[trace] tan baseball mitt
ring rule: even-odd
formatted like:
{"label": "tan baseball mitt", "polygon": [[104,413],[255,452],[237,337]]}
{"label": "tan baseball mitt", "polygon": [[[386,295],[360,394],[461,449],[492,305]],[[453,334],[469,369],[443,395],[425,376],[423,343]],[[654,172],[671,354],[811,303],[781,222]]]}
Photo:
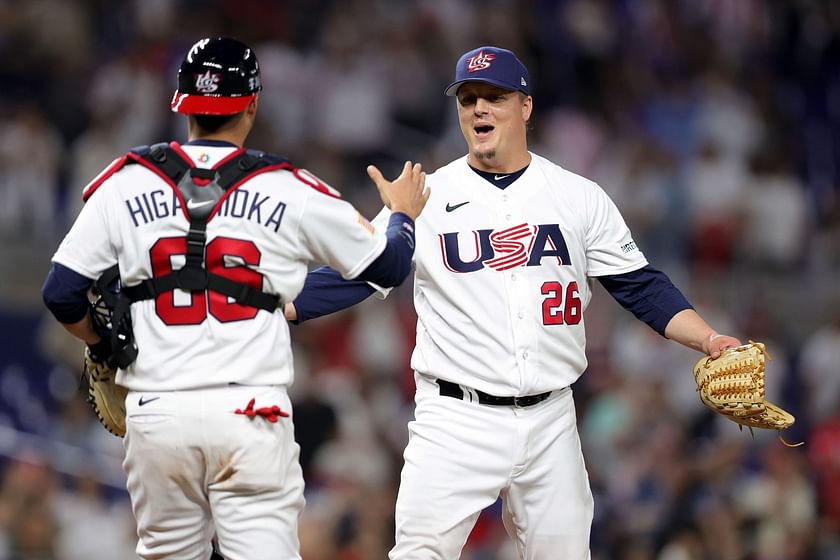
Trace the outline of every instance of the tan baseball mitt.
{"label": "tan baseball mitt", "polygon": [[[693,372],[701,400],[708,407],[742,426],[747,426],[751,432],[753,428],[773,429],[779,431],[790,427],[795,421],[794,416],[781,408],[765,399],[765,361],[770,359],[763,343],[750,341],[749,343],[735,348],[725,349],[718,358],[712,359],[709,355],[696,362]],[[796,446],[801,444],[790,445],[779,435],[781,441],[787,446]]]}
{"label": "tan baseball mitt", "polygon": [[116,370],[104,362],[97,362],[91,356],[90,350],[86,347],[85,354],[83,380],[83,386],[87,384],[87,400],[95,412],[98,419],[108,431],[117,436],[124,437],[126,432],[126,415],[125,400],[127,393],[127,389],[115,383]]}

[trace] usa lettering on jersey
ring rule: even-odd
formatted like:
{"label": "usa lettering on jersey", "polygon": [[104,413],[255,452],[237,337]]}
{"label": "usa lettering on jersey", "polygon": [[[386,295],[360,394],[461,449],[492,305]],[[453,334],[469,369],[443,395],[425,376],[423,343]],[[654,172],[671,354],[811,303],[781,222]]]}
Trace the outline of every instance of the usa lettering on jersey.
{"label": "usa lettering on jersey", "polygon": [[531,225],[524,223],[503,230],[495,231],[488,229],[477,230],[472,232],[475,242],[474,259],[465,261],[461,254],[458,239],[459,232],[444,233],[439,235],[442,258],[447,270],[458,273],[466,273],[478,271],[488,267],[498,271],[502,271],[521,266],[540,266],[545,257],[555,258],[558,265],[572,266],[567,245],[559,224],[549,224]]}

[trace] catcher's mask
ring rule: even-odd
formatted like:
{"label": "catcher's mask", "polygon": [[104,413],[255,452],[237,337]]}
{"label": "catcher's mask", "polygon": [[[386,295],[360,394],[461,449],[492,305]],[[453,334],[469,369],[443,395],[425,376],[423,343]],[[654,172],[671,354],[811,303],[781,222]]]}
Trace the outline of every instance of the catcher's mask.
{"label": "catcher's mask", "polygon": [[91,317],[94,330],[103,338],[110,341],[112,353],[108,360],[111,365],[124,369],[134,362],[138,353],[138,348],[134,339],[130,311],[130,302],[122,295],[118,268],[116,266],[104,273],[93,285],[91,289],[94,299],[91,305]]}

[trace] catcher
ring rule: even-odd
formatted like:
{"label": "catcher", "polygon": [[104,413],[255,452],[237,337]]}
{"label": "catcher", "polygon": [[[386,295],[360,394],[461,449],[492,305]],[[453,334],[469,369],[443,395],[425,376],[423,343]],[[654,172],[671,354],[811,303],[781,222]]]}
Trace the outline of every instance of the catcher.
{"label": "catcher", "polygon": [[[693,373],[701,400],[707,407],[735,422],[741,427],[747,426],[752,434],[753,428],[772,429],[780,431],[789,428],[795,421],[794,416],[781,408],[765,399],[765,364],[770,358],[763,343],[751,341],[747,344],[725,349],[717,355],[707,356],[697,361],[693,369]],[[803,443],[791,444],[783,439],[780,432],[779,438],[787,447],[796,447]]]}
{"label": "catcher", "polygon": [[[216,534],[219,553],[229,560],[252,558],[255,551],[276,558],[301,558],[297,524],[305,501],[289,389],[295,375],[288,327],[278,307],[301,292],[310,263],[325,263],[350,278],[394,288],[407,277],[414,248],[413,224],[429,197],[421,165],[406,161],[398,179],[388,182],[374,165],[367,169],[383,200],[394,212],[387,228],[376,229],[331,187],[281,156],[245,147],[256,121],[262,88],[257,58],[252,48],[230,37],[204,37],[184,54],[170,108],[184,116],[187,140],[139,146],[120,156],[83,190],[84,206],[57,250],[42,290],[44,303],[66,330],[89,345],[87,374],[100,418],[113,420],[112,432],[125,431],[123,464],[139,537],[136,550],[138,558],[210,558],[212,536]],[[107,333],[95,329],[87,294],[92,282],[119,262],[120,294],[102,317]],[[119,383],[129,389],[123,400],[111,383],[115,366]],[[114,406],[104,397],[111,392],[118,398]],[[140,351],[135,353],[130,325]],[[107,290],[100,294],[107,305]]]}

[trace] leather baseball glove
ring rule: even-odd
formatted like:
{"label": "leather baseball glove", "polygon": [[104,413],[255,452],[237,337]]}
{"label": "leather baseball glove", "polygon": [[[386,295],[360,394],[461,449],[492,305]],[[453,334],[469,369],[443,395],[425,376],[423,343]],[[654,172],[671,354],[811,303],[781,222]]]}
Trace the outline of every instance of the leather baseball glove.
{"label": "leather baseball glove", "polygon": [[[717,359],[707,356],[697,361],[693,369],[693,373],[701,400],[708,407],[742,426],[747,426],[751,432],[753,428],[773,429],[780,431],[789,427],[795,422],[794,416],[781,408],[765,399],[765,361],[771,359],[763,343],[750,341],[749,343],[735,348],[725,349]],[[779,435],[781,441],[786,445],[794,447],[802,444],[789,444]]]}
{"label": "leather baseball glove", "polygon": [[107,360],[97,360],[91,353],[90,348],[86,348],[82,380],[83,388],[86,384],[87,399],[103,426],[114,435],[124,438],[126,431],[126,415],[125,400],[127,393],[127,389],[115,383],[116,368],[109,365]]}

